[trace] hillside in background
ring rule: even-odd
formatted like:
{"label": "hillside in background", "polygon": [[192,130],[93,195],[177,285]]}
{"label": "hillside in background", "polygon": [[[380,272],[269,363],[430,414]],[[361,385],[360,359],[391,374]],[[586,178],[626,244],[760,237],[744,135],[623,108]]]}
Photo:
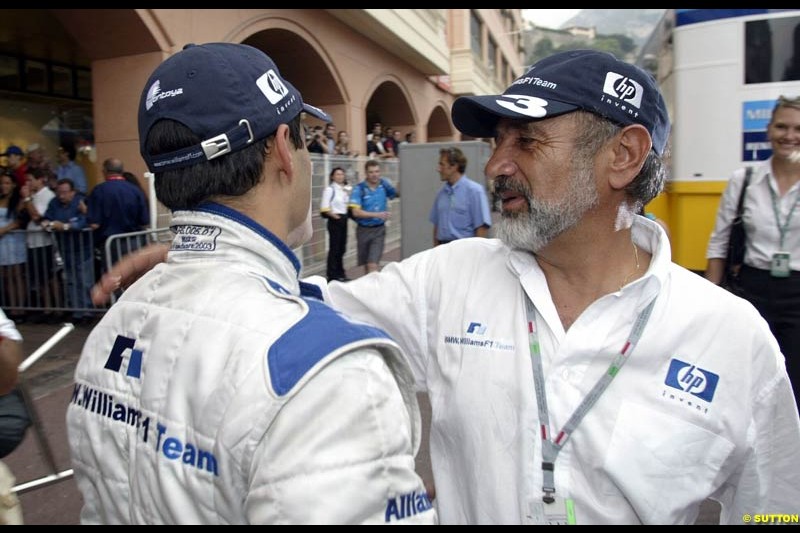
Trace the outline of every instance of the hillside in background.
{"label": "hillside in background", "polygon": [[654,28],[666,10],[662,9],[584,9],[563,24],[561,28],[576,26],[587,27],[595,27],[598,34],[606,35],[621,34],[631,37],[638,47],[645,43]]}
{"label": "hillside in background", "polygon": [[530,65],[545,57],[557,52],[581,48],[588,48],[608,52],[625,61],[635,62],[640,49],[645,45],[666,11],[665,9],[584,9],[555,29],[542,28],[534,26],[524,33],[524,41],[526,64]]}

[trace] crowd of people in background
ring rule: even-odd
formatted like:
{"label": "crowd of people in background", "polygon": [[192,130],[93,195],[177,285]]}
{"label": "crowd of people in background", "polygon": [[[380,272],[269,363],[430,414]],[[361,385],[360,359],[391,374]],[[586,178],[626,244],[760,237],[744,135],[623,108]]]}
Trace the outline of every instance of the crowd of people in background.
{"label": "crowd of people in background", "polygon": [[[359,156],[360,152],[351,146],[350,137],[346,130],[341,130],[337,132],[335,124],[331,123],[324,126],[319,125],[306,128],[306,142],[310,153],[325,154],[338,156],[355,157]],[[366,138],[366,149],[365,154],[372,159],[390,159],[399,157],[399,153],[402,145],[414,142],[415,132],[409,132],[404,135],[401,131],[388,126],[384,128],[380,122],[374,122],[371,131]]]}
{"label": "crowd of people in background", "polygon": [[[75,143],[63,142],[58,146],[54,164],[41,145],[31,144],[25,152],[19,146],[11,145],[0,155],[6,158],[6,166],[0,168],[0,299],[10,318],[18,323],[27,321],[56,323],[67,318],[59,309],[68,308],[74,311],[69,319],[78,324],[92,322],[90,289],[106,265],[104,243],[108,236],[145,229],[149,223],[149,209],[146,195],[135,176],[125,172],[121,161],[111,158],[103,163],[104,182],[90,189],[85,169],[75,161],[77,153]],[[130,247],[126,240],[119,254],[127,253]],[[26,308],[43,309],[36,313],[26,312]]]}
{"label": "crowd of people in background", "polygon": [[[145,191],[135,175],[125,171],[118,160],[110,159],[102,165],[103,181],[98,185],[90,183],[84,164],[77,163],[78,150],[73,142],[61,142],[52,156],[38,143],[28,145],[26,150],[11,144],[0,155],[0,300],[13,320],[57,323],[66,317],[58,308],[78,309],[70,318],[80,324],[91,321],[91,315],[83,310],[91,307],[87,291],[105,268],[104,242],[112,235],[145,229],[149,222],[148,204]],[[403,145],[414,142],[414,135],[376,123],[368,136],[365,151],[359,150],[346,130],[337,130],[334,122],[321,126],[305,126],[307,146],[311,153],[348,157],[369,155],[374,163],[387,159],[396,159]],[[347,220],[354,217],[359,227],[370,222],[348,214],[351,187],[348,185],[343,212],[331,212],[328,222],[334,238],[332,243],[327,275],[331,279],[347,279],[341,263],[346,243]],[[112,252],[116,258],[145,243],[142,237],[129,248],[127,240],[121,249]],[[369,261],[359,263],[374,268],[380,258],[371,257],[383,252],[383,246],[376,246]],[[31,307],[43,310],[31,313]],[[388,213],[388,206],[379,211]]]}

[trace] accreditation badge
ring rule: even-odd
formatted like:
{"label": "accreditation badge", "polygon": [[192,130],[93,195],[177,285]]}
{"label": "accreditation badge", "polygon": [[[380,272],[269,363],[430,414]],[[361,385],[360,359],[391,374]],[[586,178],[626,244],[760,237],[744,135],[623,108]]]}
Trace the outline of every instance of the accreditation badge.
{"label": "accreditation badge", "polygon": [[780,251],[773,254],[771,264],[770,272],[772,277],[785,278],[790,276],[790,253],[788,252]]}
{"label": "accreditation badge", "polygon": [[574,502],[571,498],[562,498],[555,495],[553,503],[545,503],[541,501],[535,501],[530,504],[529,509],[528,518],[531,524],[542,525],[577,525]]}

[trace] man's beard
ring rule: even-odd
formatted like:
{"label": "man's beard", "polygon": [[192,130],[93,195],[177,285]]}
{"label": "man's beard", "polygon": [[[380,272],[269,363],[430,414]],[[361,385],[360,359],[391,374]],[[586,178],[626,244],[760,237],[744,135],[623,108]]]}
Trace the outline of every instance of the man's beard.
{"label": "man's beard", "polygon": [[511,191],[524,195],[529,207],[527,212],[502,212],[502,218],[497,227],[496,235],[511,248],[520,249],[536,253],[565,231],[575,226],[587,211],[598,205],[598,194],[591,166],[574,164],[569,189],[560,200],[546,201],[535,199],[527,183],[519,183],[506,176],[501,176],[495,179],[495,192],[499,195],[504,191]]}

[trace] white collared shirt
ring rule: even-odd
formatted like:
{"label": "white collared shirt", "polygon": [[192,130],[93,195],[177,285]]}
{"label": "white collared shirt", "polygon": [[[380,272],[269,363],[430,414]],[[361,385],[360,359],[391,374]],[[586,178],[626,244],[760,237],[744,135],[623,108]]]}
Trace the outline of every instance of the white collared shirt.
{"label": "white collared shirt", "polygon": [[653,255],[646,275],[593,302],[565,332],[544,275],[533,254],[511,250],[497,239],[468,238],[428,250],[350,283],[331,282],[327,287],[329,300],[347,315],[384,327],[408,354],[419,388],[429,393],[432,410],[430,445],[440,521],[444,524],[527,524],[532,506],[542,502],[542,447],[525,308],[526,296],[535,304],[551,435],[557,435],[624,345],[641,310],[656,296],[655,306],[641,337],[627,362],[571,435],[555,461],[556,495],[573,499],[578,524],[692,524],[703,501],[710,497],[722,502],[721,523],[740,523],[744,513],[796,513],[800,494],[800,423],[782,354],[765,321],[752,305],[672,262],[668,237],[655,222],[636,216],[632,233],[636,244]]}
{"label": "white collared shirt", "polygon": [[350,194],[350,187],[332,181],[323,191],[320,200],[320,212],[332,211],[334,213],[342,215],[347,213],[347,206]]}
{"label": "white collared shirt", "polygon": [[[794,184],[783,196],[779,196],[777,184],[771,170],[771,158],[763,162],[754,164],[750,183],[745,194],[743,217],[746,234],[746,252],[744,258],[745,264],[758,269],[769,270],[773,254],[779,251],[786,251],[790,253],[790,270],[800,271],[800,205],[795,205],[800,202],[800,182]],[[745,167],[736,170],[731,177],[721,198],[714,229],[709,241],[706,254],[707,258],[725,258],[727,254],[727,245],[730,234],[731,223],[735,216],[745,176]],[[781,226],[790,217],[782,248],[780,244],[780,233],[774,207],[772,192],[776,200]]]}

